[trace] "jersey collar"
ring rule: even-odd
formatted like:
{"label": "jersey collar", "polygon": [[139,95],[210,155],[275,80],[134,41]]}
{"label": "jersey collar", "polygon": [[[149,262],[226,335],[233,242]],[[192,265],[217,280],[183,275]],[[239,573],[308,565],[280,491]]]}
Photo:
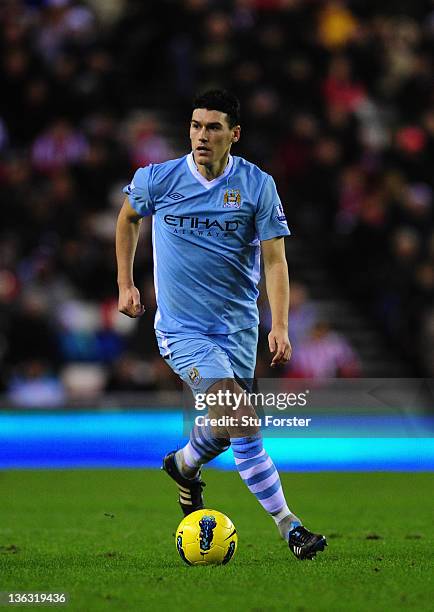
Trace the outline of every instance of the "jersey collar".
{"label": "jersey collar", "polygon": [[186,156],[188,166],[194,178],[200,183],[207,189],[209,189],[217,184],[221,182],[228,176],[232,169],[233,163],[233,157],[229,154],[227,165],[223,173],[219,176],[209,181],[199,172],[194,161],[193,152],[192,152]]}

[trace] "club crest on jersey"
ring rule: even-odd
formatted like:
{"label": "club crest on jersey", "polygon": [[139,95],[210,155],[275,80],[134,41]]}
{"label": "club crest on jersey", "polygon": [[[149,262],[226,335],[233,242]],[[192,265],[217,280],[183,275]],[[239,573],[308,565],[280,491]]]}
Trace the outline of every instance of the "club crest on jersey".
{"label": "club crest on jersey", "polygon": [[239,189],[229,189],[224,192],[223,208],[233,208],[238,209],[241,205],[241,194]]}
{"label": "club crest on jersey", "polygon": [[201,382],[202,378],[197,368],[193,366],[188,372],[188,376],[192,385],[196,386]]}

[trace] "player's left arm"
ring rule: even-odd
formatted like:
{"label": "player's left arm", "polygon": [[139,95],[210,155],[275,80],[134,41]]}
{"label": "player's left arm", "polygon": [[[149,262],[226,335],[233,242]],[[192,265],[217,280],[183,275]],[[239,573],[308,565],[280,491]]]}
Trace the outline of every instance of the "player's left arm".
{"label": "player's left arm", "polygon": [[267,240],[261,241],[261,246],[266,282],[266,288],[272,316],[272,328],[268,336],[269,348],[274,355],[271,363],[271,367],[286,363],[290,359],[292,350],[288,335],[289,289],[289,283],[288,270],[285,253],[284,237],[277,237]]}

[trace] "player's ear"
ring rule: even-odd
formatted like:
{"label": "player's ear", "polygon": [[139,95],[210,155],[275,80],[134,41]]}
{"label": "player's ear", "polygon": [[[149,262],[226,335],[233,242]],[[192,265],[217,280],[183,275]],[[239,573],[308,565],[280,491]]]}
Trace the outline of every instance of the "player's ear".
{"label": "player's ear", "polygon": [[233,128],[232,142],[234,143],[239,141],[240,137],[241,127],[238,125]]}

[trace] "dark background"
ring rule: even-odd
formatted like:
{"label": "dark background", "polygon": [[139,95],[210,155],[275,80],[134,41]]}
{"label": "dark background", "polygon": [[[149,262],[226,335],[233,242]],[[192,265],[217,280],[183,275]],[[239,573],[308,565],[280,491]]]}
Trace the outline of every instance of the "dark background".
{"label": "dark background", "polygon": [[427,0],[374,2],[370,1],[256,0],[220,1],[202,0],[117,1],[4,1],[0,7],[0,195],[3,213],[0,234],[0,391],[8,405],[55,406],[73,400],[89,401],[109,392],[160,391],[177,388],[177,380],[159,356],[153,333],[154,297],[149,222],[145,220],[136,259],[136,280],[148,312],[137,322],[118,314],[114,241],[115,220],[123,199],[121,191],[137,167],[179,156],[189,151],[188,130],[192,96],[210,87],[224,87],[237,93],[242,103],[242,139],[232,152],[258,164],[275,177],[293,235],[286,243],[293,292],[290,331],[295,353],[289,366],[276,374],[268,369],[269,312],[262,292],[260,303],[262,321],[257,374],[263,376],[333,377],[338,376],[433,376],[433,335],[434,240],[433,223],[434,81],[431,66],[434,42],[434,4]]}

